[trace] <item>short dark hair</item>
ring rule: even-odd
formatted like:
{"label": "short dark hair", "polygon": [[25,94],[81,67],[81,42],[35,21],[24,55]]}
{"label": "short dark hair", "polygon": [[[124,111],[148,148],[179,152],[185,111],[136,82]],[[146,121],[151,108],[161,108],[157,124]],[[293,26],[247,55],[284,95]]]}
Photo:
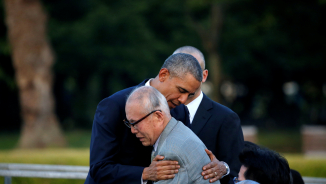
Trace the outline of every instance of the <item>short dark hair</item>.
{"label": "short dark hair", "polygon": [[184,76],[188,73],[190,73],[197,81],[201,82],[203,77],[203,73],[199,63],[196,59],[196,58],[189,54],[182,53],[178,53],[172,55],[166,59],[162,67],[160,68],[166,68],[169,72],[171,77],[177,77],[181,78]]}
{"label": "short dark hair", "polygon": [[289,165],[286,159],[276,152],[273,151],[266,148],[259,148],[255,149],[249,148],[244,148],[242,152],[240,153],[239,157],[240,161],[247,169],[244,174],[244,176],[246,179],[255,181],[262,184],[290,184],[290,170]]}

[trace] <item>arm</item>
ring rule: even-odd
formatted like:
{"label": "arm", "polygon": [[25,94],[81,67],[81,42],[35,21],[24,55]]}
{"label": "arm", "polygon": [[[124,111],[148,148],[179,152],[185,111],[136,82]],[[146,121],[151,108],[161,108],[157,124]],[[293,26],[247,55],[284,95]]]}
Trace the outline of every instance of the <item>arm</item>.
{"label": "arm", "polygon": [[121,181],[128,183],[140,183],[142,174],[144,167],[127,165],[120,165],[119,160],[120,146],[124,146],[119,143],[123,134],[121,125],[123,125],[122,121],[124,113],[124,109],[121,109],[117,103],[107,98],[100,102],[97,108],[93,123],[91,142],[90,151],[90,175],[93,180],[97,183],[121,183]]}
{"label": "arm", "polygon": [[236,176],[237,176],[240,169],[241,165],[240,161],[238,157],[244,146],[244,140],[241,126],[239,117],[236,113],[232,112],[225,118],[220,131],[217,138],[216,146],[218,151],[216,157],[225,162],[229,165],[230,170],[230,174],[229,175],[224,177],[221,181],[221,183],[227,183],[228,180],[230,182],[228,183],[233,183],[232,179]]}
{"label": "arm", "polygon": [[[230,112],[222,112],[227,114],[221,124],[221,129],[218,131],[216,139],[216,145],[215,150],[216,156],[220,161],[215,158],[212,152],[208,151],[207,153],[211,159],[211,163],[203,167],[204,172],[201,174],[206,178],[213,178],[209,181],[215,181],[220,178],[222,183],[234,182],[232,180],[233,177],[237,176],[241,165],[238,156],[241,151],[243,147],[243,137],[242,130],[240,124],[240,120],[236,113],[228,111]],[[226,162],[229,166],[231,172],[228,176],[223,177],[226,173],[226,168],[223,163],[219,161]],[[215,172],[217,173],[217,177],[215,177]]]}
{"label": "arm", "polygon": [[[140,184],[142,178],[145,180],[153,180],[153,177],[160,179],[164,179],[174,177],[173,173],[177,173],[178,165],[171,161],[165,161],[157,162],[159,159],[154,162],[148,167],[142,167],[150,163],[150,156],[151,148],[142,146],[138,139],[130,131],[130,129],[125,126],[122,121],[125,115],[124,111],[124,107],[119,106],[119,104],[112,100],[107,98],[101,102],[98,105],[94,119],[92,133],[90,152],[90,177],[97,183],[136,183]],[[134,161],[128,161],[129,159]]]}

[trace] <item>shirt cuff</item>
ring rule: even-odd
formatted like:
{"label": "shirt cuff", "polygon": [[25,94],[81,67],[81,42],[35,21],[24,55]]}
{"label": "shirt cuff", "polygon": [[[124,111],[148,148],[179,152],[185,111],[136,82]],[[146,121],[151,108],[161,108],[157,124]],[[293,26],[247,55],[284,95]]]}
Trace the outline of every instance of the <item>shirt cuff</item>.
{"label": "shirt cuff", "polygon": [[149,180],[143,180],[141,175],[141,184],[147,184],[147,181]]}

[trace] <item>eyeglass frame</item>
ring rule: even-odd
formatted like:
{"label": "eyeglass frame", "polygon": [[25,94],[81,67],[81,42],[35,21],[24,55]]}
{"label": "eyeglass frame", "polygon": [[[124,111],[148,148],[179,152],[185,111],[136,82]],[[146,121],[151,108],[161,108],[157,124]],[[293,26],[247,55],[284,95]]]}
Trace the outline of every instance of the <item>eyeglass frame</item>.
{"label": "eyeglass frame", "polygon": [[163,110],[154,110],[152,111],[146,115],[144,117],[133,123],[130,123],[128,120],[124,119],[123,121],[125,125],[129,128],[131,128],[131,126],[136,129],[135,126],[137,124],[149,116],[153,113],[157,111],[163,112],[161,111]]}

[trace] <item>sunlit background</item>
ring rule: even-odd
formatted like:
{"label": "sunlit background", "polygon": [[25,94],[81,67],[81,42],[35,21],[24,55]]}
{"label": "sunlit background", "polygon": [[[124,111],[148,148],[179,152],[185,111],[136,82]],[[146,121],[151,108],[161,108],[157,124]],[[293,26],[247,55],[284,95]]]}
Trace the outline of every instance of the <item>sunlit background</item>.
{"label": "sunlit background", "polygon": [[[53,114],[59,126],[58,132],[63,132],[61,140],[66,143],[60,145],[70,149],[75,148],[87,150],[90,142],[92,122],[96,107],[100,100],[122,89],[138,84],[147,78],[155,77],[164,61],[178,47],[190,45],[200,49],[204,54],[209,72],[208,80],[203,86],[203,91],[211,98],[227,106],[237,113],[248,136],[252,136],[250,140],[279,152],[303,155],[311,153],[326,157],[326,149],[326,30],[324,25],[326,21],[326,0],[307,1],[303,0],[292,1],[270,0],[215,0],[189,0],[185,1],[169,0],[160,1],[156,0],[67,0],[19,1],[21,9],[10,6],[11,0],[0,0],[0,116],[1,120],[0,137],[0,151],[9,151],[21,147],[28,147],[22,136],[30,117],[22,102],[22,89],[17,81],[23,75],[17,75],[18,66],[33,52],[37,54],[39,48],[33,44],[19,43],[19,39],[41,35],[9,36],[24,33],[25,29],[33,30],[33,26],[28,28],[29,19],[15,22],[31,4],[39,2],[47,18],[43,23],[46,28],[45,37],[53,57],[53,65],[49,65],[49,71],[53,71],[53,81],[48,81],[52,88],[50,92],[54,99]],[[23,67],[22,73],[32,73],[41,69],[36,61],[29,63],[30,68]],[[29,106],[38,105],[44,97],[29,100]],[[44,148],[52,146],[45,143],[31,146]],[[34,110],[32,116],[42,116],[41,111]],[[324,171],[319,176],[326,175],[326,166],[317,168]],[[22,50],[26,53],[16,57],[12,56]],[[80,163],[87,165],[88,157]],[[47,128],[42,128],[37,131],[47,132]],[[34,95],[43,95],[36,90]],[[5,162],[6,158],[1,158],[0,162]],[[20,162],[13,159],[7,162]],[[35,20],[44,18],[35,16]]]}

